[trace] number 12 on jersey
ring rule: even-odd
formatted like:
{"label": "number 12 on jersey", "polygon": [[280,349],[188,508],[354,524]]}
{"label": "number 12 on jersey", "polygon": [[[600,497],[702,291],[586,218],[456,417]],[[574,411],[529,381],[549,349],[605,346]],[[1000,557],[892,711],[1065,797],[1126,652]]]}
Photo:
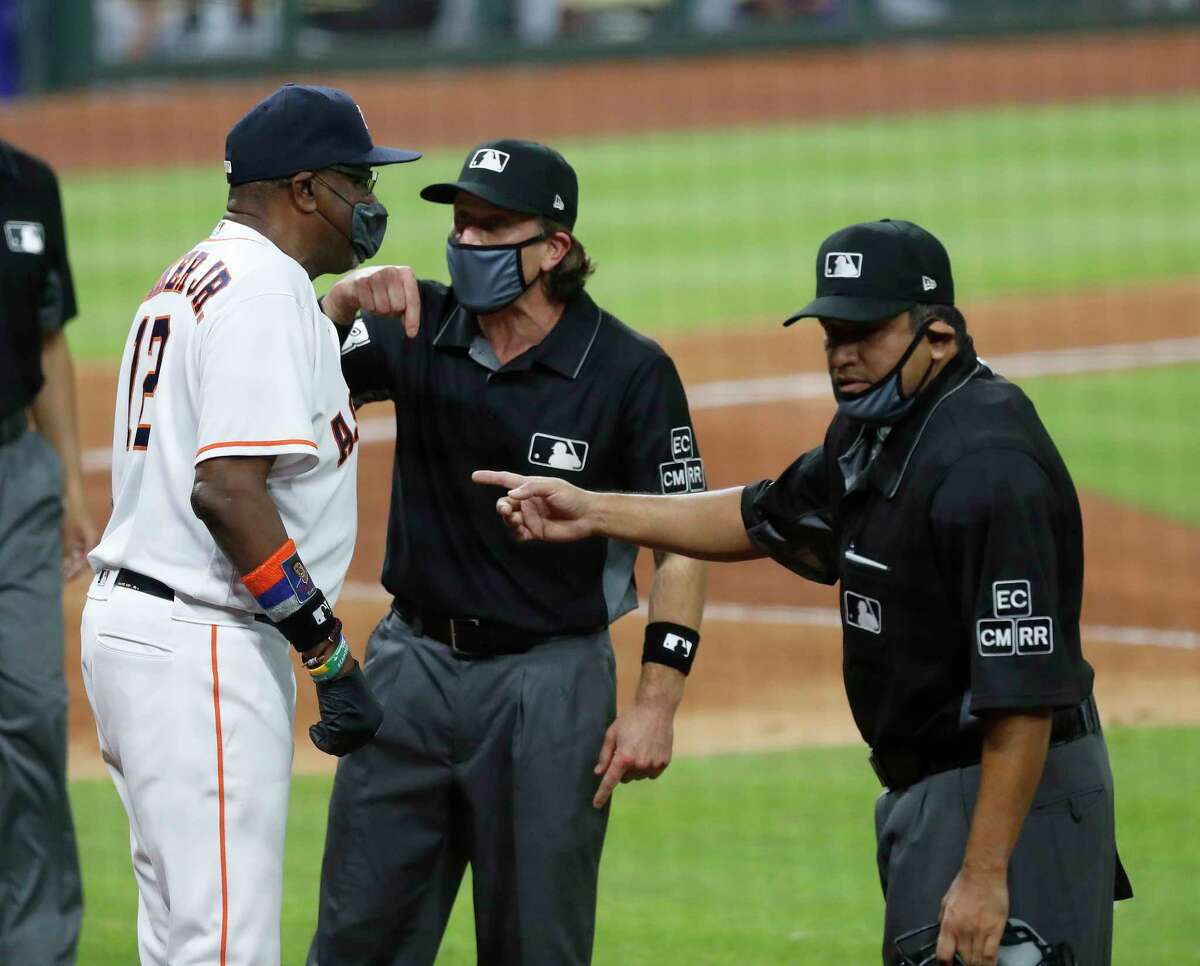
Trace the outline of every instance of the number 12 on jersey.
{"label": "number 12 on jersey", "polygon": [[[157,316],[152,321],[148,315],[142,319],[136,332],[129,377],[127,413],[127,449],[146,451],[148,447],[151,429],[152,402],[156,389],[165,349],[170,333],[170,316]],[[142,372],[140,399],[135,399],[135,387]],[[138,406],[136,424],[133,419],[135,402]]]}

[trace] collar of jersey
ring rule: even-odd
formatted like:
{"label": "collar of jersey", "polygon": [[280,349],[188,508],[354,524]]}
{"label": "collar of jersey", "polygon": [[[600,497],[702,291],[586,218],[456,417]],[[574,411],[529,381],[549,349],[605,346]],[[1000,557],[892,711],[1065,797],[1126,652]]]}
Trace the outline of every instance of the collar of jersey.
{"label": "collar of jersey", "polygon": [[[517,371],[529,369],[535,362],[571,379],[577,378],[592,348],[603,320],[603,313],[585,291],[567,305],[561,318],[542,343],[505,365],[504,371]],[[434,338],[433,344],[436,348],[467,350],[480,332],[478,321],[475,315],[460,306],[455,309]]]}
{"label": "collar of jersey", "polygon": [[910,411],[891,430],[867,471],[868,482],[888,499],[894,498],[913,454],[920,442],[927,426],[934,413],[946,399],[977,375],[982,368],[969,337],[955,357],[918,397]]}
{"label": "collar of jersey", "polygon": [[233,239],[247,240],[267,245],[271,247],[276,247],[271,240],[260,232],[251,227],[223,217],[214,227],[207,240],[214,241]]}

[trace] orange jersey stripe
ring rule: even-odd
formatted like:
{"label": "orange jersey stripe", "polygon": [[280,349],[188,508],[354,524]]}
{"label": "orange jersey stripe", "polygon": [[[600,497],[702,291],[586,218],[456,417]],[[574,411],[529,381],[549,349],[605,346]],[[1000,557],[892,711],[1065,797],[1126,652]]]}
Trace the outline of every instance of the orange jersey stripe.
{"label": "orange jersey stripe", "polygon": [[317,445],[314,441],[303,439],[283,439],[279,440],[253,441],[230,441],[208,444],[197,451],[197,456],[214,449],[221,448],[244,447],[262,447],[286,445],[303,445],[318,449]]}
{"label": "orange jersey stripe", "polygon": [[282,563],[297,552],[296,547],[293,540],[289,538],[269,557],[248,574],[244,575],[242,579],[244,586],[256,597],[271,589],[282,577]]}
{"label": "orange jersey stripe", "polygon": [[211,658],[213,677],[213,695],[216,738],[218,795],[219,803],[218,819],[219,829],[219,857],[221,877],[221,932],[219,966],[226,966],[228,919],[228,888],[225,827],[225,805],[223,763],[223,747],[217,648],[217,625],[211,625]]}

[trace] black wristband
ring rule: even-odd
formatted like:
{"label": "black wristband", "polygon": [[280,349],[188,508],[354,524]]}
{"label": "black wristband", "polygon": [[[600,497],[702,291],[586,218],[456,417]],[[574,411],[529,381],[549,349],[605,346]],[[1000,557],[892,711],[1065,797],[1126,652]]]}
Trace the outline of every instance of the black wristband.
{"label": "black wristband", "polygon": [[700,640],[699,632],[686,626],[667,622],[655,622],[647,625],[645,631],[642,663],[656,663],[671,667],[687,675],[691,668]]}
{"label": "black wristband", "polygon": [[331,608],[322,592],[318,589],[298,609],[273,625],[285,636],[297,651],[303,653],[335,634],[340,624],[334,616]]}

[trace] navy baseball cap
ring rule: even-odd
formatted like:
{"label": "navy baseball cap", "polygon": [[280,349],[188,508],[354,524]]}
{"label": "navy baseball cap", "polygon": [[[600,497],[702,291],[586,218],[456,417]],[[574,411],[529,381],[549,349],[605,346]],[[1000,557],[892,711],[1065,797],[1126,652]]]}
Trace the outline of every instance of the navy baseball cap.
{"label": "navy baseball cap", "polygon": [[437,203],[452,204],[459,190],[473,194],[507,210],[542,216],[572,229],[576,221],[578,202],[578,181],[574,170],[558,152],[537,142],[515,139],[499,139],[476,145],[466,156],[457,181],[431,184],[419,192],[422,199]]}
{"label": "navy baseball cap", "polygon": [[226,139],[225,172],[230,185],[287,177],[301,171],[317,171],[336,165],[377,166],[414,161],[422,157],[419,152],[374,145],[360,108],[346,92],[329,87],[286,84],[257,104],[233,126]]}
{"label": "navy baseball cap", "polygon": [[823,317],[853,322],[874,323],[893,317],[919,304],[954,305],[954,289],[949,257],[942,243],[928,231],[909,221],[883,219],[849,226],[832,234],[820,245],[816,266],[816,297],[784,322],[785,326],[805,317]]}

